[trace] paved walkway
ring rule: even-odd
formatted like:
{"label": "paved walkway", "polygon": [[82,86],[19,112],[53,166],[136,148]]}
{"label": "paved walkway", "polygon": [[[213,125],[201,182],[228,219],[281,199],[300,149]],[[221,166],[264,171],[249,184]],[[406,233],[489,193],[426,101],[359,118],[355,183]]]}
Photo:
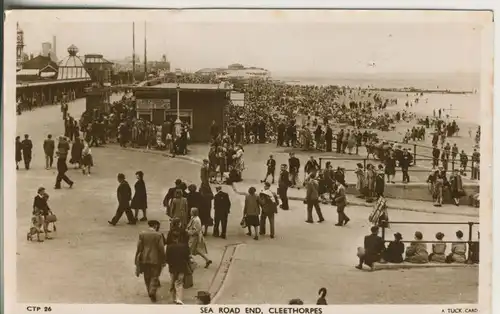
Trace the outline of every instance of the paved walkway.
{"label": "paved walkway", "polygon": [[[90,303],[149,303],[142,278],[136,278],[134,274],[134,257],[138,233],[147,228],[145,222],[135,226],[127,226],[125,216],[116,227],[109,226],[107,222],[114,214],[116,209],[116,173],[123,172],[132,186],[135,181],[134,172],[141,169],[145,174],[149,202],[148,218],[161,220],[163,233],[168,231],[168,221],[161,204],[168,188],[172,186],[175,179],[180,177],[188,182],[199,183],[199,171],[194,171],[185,160],[167,159],[157,155],[146,155],[139,152],[126,152],[105,148],[92,148],[95,164],[91,177],[83,176],[81,172],[71,169],[67,174],[76,182],[72,190],[65,187],[60,190],[53,190],[56,170],[45,170],[42,143],[47,134],[59,135],[64,131],[59,107],[51,106],[24,113],[18,117],[17,134],[29,134],[34,144],[32,169],[17,171],[17,293],[19,302]],[[212,290],[212,281],[217,272],[226,245],[247,240],[244,236],[236,237],[239,227],[240,215],[233,215],[230,219],[227,241],[207,238],[209,254],[214,262],[209,269],[200,268],[195,271],[195,286],[185,292],[186,303],[195,303],[194,296],[197,290]],[[25,241],[30,225],[33,198],[39,186],[45,186],[50,196],[49,204],[58,217],[57,230],[52,240],[41,243]],[[168,270],[164,269],[161,279],[163,285],[159,292],[160,303],[170,303]],[[78,100],[70,105],[70,113],[76,117],[83,111],[86,101]],[[233,210],[238,213],[241,209],[235,204]],[[233,190],[227,187],[227,191],[233,195]],[[190,164],[197,169],[199,164]]]}

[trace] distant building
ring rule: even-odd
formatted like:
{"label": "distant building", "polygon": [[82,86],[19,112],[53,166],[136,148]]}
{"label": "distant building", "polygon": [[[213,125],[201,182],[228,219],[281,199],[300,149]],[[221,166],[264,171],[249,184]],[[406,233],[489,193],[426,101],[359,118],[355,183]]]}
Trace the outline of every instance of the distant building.
{"label": "distant building", "polygon": [[103,55],[99,54],[86,54],[84,57],[84,65],[91,78],[95,82],[99,82],[103,84],[110,83],[110,78],[112,74],[113,70],[113,63],[103,58]]}
{"label": "distant building", "polygon": [[241,64],[236,63],[230,65],[226,68],[205,68],[195,72],[202,75],[214,75],[219,78],[224,79],[239,79],[243,80],[252,79],[266,79],[271,77],[270,71],[263,68],[255,67],[246,67]]}

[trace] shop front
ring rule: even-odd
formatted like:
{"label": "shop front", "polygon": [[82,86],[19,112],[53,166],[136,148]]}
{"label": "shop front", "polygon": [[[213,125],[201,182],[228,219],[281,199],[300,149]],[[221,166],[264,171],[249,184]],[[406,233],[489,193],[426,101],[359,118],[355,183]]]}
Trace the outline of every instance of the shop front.
{"label": "shop front", "polygon": [[208,142],[210,139],[210,127],[213,120],[221,128],[224,123],[224,109],[230,100],[229,96],[231,89],[225,86],[221,86],[216,84],[179,84],[166,83],[153,86],[137,87],[135,91],[137,117],[146,120],[151,121],[157,125],[161,125],[166,121],[175,122],[178,117],[184,123],[190,126],[191,130],[191,140],[195,142]]}

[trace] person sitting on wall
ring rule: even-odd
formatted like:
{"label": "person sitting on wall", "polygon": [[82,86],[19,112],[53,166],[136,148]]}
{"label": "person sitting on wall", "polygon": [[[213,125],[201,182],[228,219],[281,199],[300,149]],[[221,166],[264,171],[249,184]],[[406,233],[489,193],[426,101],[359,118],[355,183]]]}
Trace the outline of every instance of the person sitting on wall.
{"label": "person sitting on wall", "polygon": [[467,246],[465,242],[463,242],[463,233],[460,229],[456,233],[457,240],[462,242],[458,242],[452,243],[451,253],[446,257],[446,262],[449,263],[465,263],[467,259],[466,256]]}
{"label": "person sitting on wall", "polygon": [[446,243],[442,242],[443,238],[444,238],[444,234],[440,232],[439,231],[436,235],[436,239],[441,242],[439,243],[433,243],[432,246],[432,252],[429,256],[429,260],[430,262],[441,263],[445,263],[446,259],[445,250],[446,252]]}
{"label": "person sitting on wall", "polygon": [[364,247],[359,247],[357,255],[359,259],[359,264],[355,267],[361,270],[364,264],[368,265],[373,271],[374,263],[380,261],[381,257],[385,250],[384,242],[380,236],[378,236],[379,230],[379,226],[374,226],[370,229],[372,233],[364,238]]}
{"label": "person sitting on wall", "polygon": [[394,234],[394,241],[391,241],[388,246],[383,255],[383,260],[384,262],[393,263],[402,263],[404,259],[403,258],[403,254],[405,250],[405,248],[404,243],[400,241],[403,239],[401,234],[398,232]]}
{"label": "person sitting on wall", "polygon": [[405,261],[411,263],[419,264],[423,264],[428,263],[429,259],[428,253],[427,251],[427,247],[425,243],[421,242],[423,238],[423,234],[421,232],[417,231],[415,234],[414,242],[413,240],[410,245],[406,250],[406,257]]}

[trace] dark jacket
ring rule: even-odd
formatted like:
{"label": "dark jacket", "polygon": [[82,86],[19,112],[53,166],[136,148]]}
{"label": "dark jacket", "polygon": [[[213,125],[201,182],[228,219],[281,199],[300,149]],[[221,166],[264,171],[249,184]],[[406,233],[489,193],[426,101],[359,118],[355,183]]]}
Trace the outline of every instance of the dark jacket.
{"label": "dark jacket", "polygon": [[386,262],[393,263],[402,263],[404,259],[403,258],[403,253],[405,252],[405,248],[404,244],[405,243],[392,241],[393,242],[390,242],[383,256],[383,257]]}
{"label": "dark jacket", "polygon": [[231,202],[227,193],[221,191],[217,193],[216,193],[214,197],[214,206],[215,216],[224,216],[229,214],[230,212]]}
{"label": "dark jacket", "polygon": [[26,139],[21,142],[22,146],[22,149],[23,155],[31,157],[33,145],[31,140],[27,139]]}
{"label": "dark jacket", "polygon": [[385,250],[385,246],[384,242],[380,236],[372,234],[371,235],[365,236],[364,240],[365,258],[365,262],[368,264],[379,261],[381,257],[381,255]]}
{"label": "dark jacket", "polygon": [[289,159],[289,169],[291,173],[297,173],[299,172],[300,164],[300,160],[296,157],[292,157],[290,158]]}
{"label": "dark jacket", "polygon": [[49,214],[50,209],[48,205],[47,200],[46,198],[39,196],[41,195],[37,195],[34,197],[33,208],[33,212],[35,215],[35,212],[40,211],[42,215],[46,216],[47,215]]}
{"label": "dark jacket", "polygon": [[274,171],[276,167],[276,161],[273,159],[269,159],[266,164],[269,171]]}
{"label": "dark jacket", "polygon": [[52,156],[54,154],[55,148],[55,143],[53,139],[46,139],[43,144],[43,148],[46,155]]}
{"label": "dark jacket", "polygon": [[286,188],[290,187],[292,183],[291,182],[290,180],[288,171],[284,170],[282,170],[279,177],[278,182],[278,187],[281,188]]}
{"label": "dark jacket", "polygon": [[140,179],[135,183],[134,187],[135,191],[131,204],[131,208],[136,209],[147,209],[147,192],[144,180]]}
{"label": "dark jacket", "polygon": [[385,186],[384,175],[385,174],[377,174],[375,181],[375,191],[376,195],[384,195]]}
{"label": "dark jacket", "polygon": [[402,169],[408,169],[412,162],[413,158],[411,154],[410,153],[406,153],[406,155],[403,151],[403,153],[400,160],[399,159],[399,164]]}
{"label": "dark jacket", "polygon": [[124,181],[120,183],[117,189],[117,197],[119,204],[119,206],[128,207],[130,206],[130,199],[131,201],[132,192],[130,186],[128,182],[124,180]]}
{"label": "dark jacket", "polygon": [[169,273],[186,273],[190,257],[190,253],[188,245],[184,243],[174,243],[167,246],[166,253],[166,261],[169,267]]}

